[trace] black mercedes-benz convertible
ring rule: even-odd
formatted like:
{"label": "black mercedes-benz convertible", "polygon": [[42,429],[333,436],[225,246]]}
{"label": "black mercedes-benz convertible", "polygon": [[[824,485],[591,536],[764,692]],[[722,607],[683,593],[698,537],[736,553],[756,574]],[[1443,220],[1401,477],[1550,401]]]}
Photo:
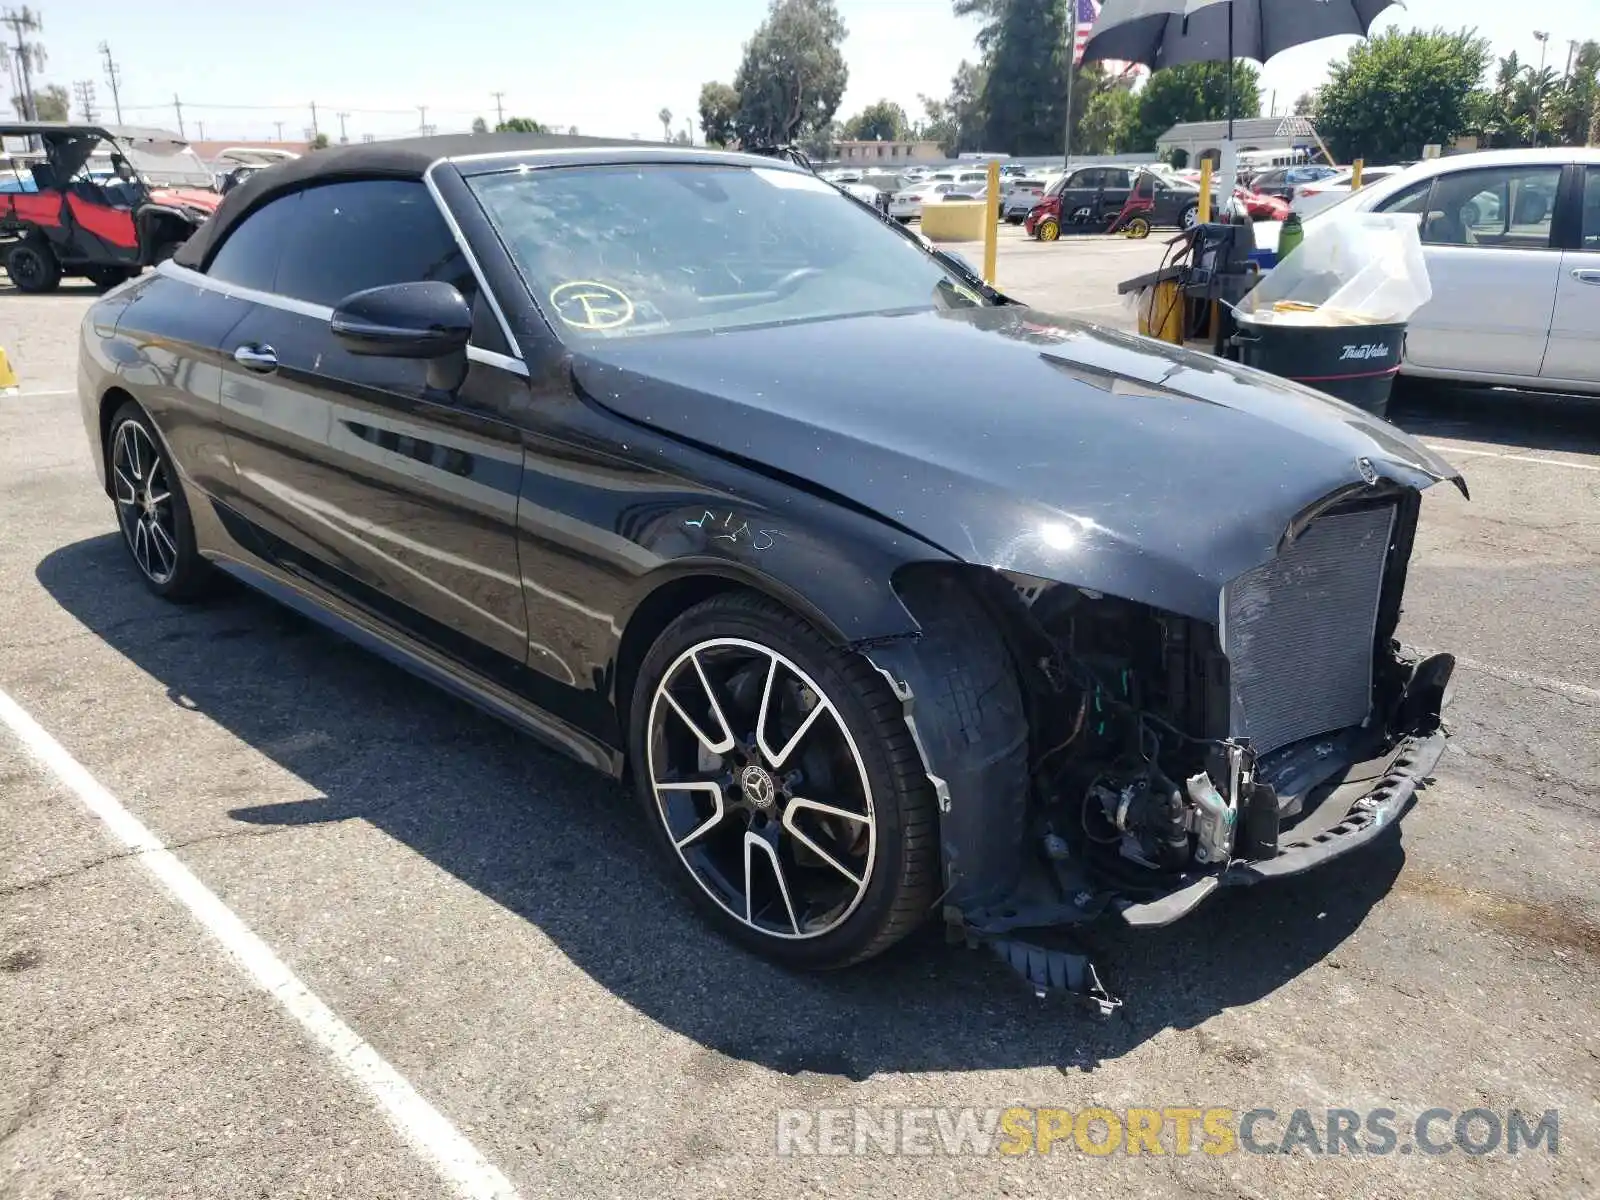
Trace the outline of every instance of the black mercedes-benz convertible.
{"label": "black mercedes-benz convertible", "polygon": [[1107,998],[1088,960],[1057,935],[1093,920],[1152,926],[1178,919],[1216,889],[1297,874],[1371,841],[1406,810],[1441,754],[1451,658],[1409,656],[1395,639],[1422,490],[1457,473],[1396,428],[1316,392],[1208,357],[1034,311],[797,165],[767,157],[571,138],[473,137],[372,144],[317,153],[252,175],[170,261],[99,299],[82,322],[80,393],[92,451],[139,577],[160,596],[189,601],[222,571],[308,613],[600,770],[630,778],[671,871],[727,934],[794,966],[841,967],[882,951],[933,914],[1002,954],[1036,983]]}

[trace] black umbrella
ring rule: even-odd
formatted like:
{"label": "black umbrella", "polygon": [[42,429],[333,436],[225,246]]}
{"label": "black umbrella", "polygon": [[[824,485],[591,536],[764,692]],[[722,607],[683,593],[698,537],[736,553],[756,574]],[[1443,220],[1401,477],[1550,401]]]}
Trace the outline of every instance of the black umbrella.
{"label": "black umbrella", "polygon": [[1084,53],[1084,60],[1118,60],[1140,63],[1154,70],[1185,63],[1225,61],[1229,64],[1228,139],[1233,135],[1232,62],[1237,56],[1263,62],[1294,46],[1336,35],[1366,35],[1379,15],[1400,0],[1105,0]]}

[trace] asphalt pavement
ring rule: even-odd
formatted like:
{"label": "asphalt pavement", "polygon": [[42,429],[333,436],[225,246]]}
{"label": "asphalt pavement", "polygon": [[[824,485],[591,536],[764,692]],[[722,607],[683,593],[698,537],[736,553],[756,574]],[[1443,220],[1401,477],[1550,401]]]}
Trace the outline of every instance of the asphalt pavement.
{"label": "asphalt pavement", "polygon": [[[0,405],[0,690],[38,734],[0,733],[0,1191],[19,1197],[687,1196],[1106,1197],[1593,1197],[1600,1187],[1600,414],[1594,405],[1514,393],[1407,392],[1394,416],[1465,470],[1472,501],[1440,486],[1426,500],[1401,635],[1462,656],[1448,753],[1398,835],[1302,879],[1220,896],[1165,931],[1093,935],[1103,973],[1126,1007],[1099,1023],[1065,1000],[1037,1001],[996,962],[926,931],[881,959],[836,976],[793,976],[733,949],[691,915],[618,787],[242,589],[195,608],[165,605],[140,588],[96,486],[73,389],[75,334],[89,291],[25,298],[0,285],[0,339],[23,381]],[[1394,1154],[1087,1154],[1067,1139],[1050,1154],[779,1154],[780,1110],[841,1111],[1004,1109],[1009,1106],[1273,1109],[1272,1142],[1294,1111],[1395,1109],[1402,1125],[1427,1109],[1559,1112],[1559,1151],[1412,1153],[1408,1135]],[[1126,326],[1113,284],[1156,265],[1162,245],[1098,238],[1043,247],[1004,231],[999,283],[1038,305]],[[280,968],[310,996],[264,984]]]}

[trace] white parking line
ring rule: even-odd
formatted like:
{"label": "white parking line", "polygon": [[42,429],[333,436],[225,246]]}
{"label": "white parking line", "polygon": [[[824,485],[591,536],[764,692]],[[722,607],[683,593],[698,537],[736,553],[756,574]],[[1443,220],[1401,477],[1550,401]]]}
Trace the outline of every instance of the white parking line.
{"label": "white parking line", "polygon": [[1428,448],[1441,453],[1510,460],[1537,464],[1596,472],[1600,472],[1600,465],[1563,461],[1528,455],[1480,450],[1429,443]]}
{"label": "white parking line", "polygon": [[1600,690],[1553,677],[1527,672],[1514,668],[1500,667],[1469,658],[1457,656],[1458,665],[1519,686],[1550,691],[1570,697],[1600,704]]}
{"label": "white parking line", "polygon": [[36,759],[69,789],[231,955],[246,974],[278,1002],[378,1106],[402,1137],[448,1181],[460,1196],[474,1200],[518,1200],[515,1188],[469,1141],[369,1044],[311,992],[257,935],[163,845],[162,841],[130,812],[4,691],[0,691],[0,719]]}
{"label": "white parking line", "polygon": [[57,389],[22,391],[18,390],[0,389],[0,397],[11,399],[71,395],[76,395],[76,389],[70,388],[66,389]]}

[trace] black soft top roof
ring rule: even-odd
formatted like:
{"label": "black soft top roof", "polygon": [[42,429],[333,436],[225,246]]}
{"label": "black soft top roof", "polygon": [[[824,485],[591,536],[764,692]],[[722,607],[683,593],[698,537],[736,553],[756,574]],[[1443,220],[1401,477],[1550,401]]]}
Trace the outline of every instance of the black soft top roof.
{"label": "black soft top roof", "polygon": [[179,249],[172,259],[179,265],[203,270],[212,253],[245,216],[282,194],[314,183],[377,178],[420,180],[431,165],[441,159],[522,151],[592,150],[601,147],[613,147],[621,159],[631,150],[677,150],[687,157],[702,157],[710,153],[703,148],[671,147],[666,144],[610,138],[559,135],[509,133],[423,137],[344,146],[307,153],[299,158],[257,171],[225,196],[212,216]]}

